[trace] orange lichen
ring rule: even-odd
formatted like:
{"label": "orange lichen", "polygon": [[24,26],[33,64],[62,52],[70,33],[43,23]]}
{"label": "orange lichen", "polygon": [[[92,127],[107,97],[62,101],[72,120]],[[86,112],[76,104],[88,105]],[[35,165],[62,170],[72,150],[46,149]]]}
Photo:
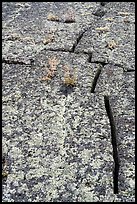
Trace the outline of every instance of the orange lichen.
{"label": "orange lichen", "polygon": [[109,42],[108,41],[107,47],[112,50],[113,49],[117,46],[116,42],[113,40]]}
{"label": "orange lichen", "polygon": [[48,62],[50,67],[49,68],[47,75],[40,79],[43,81],[46,81],[44,80],[48,81],[52,79],[54,77],[57,66],[58,65],[60,61],[55,57],[53,58],[49,58]]}
{"label": "orange lichen", "polygon": [[110,31],[108,30],[110,29],[106,26],[107,27],[97,27],[96,30],[103,33],[106,32]]}
{"label": "orange lichen", "polygon": [[74,74],[70,73],[70,69],[68,65],[65,65],[64,68],[64,73],[65,71],[64,76],[64,84],[67,86],[75,86],[76,84],[77,79],[75,75],[74,77]]}
{"label": "orange lichen", "polygon": [[118,12],[118,14],[122,16],[127,16],[131,14],[128,12]]}
{"label": "orange lichen", "polygon": [[47,44],[53,42],[54,38],[54,34],[49,34],[48,37],[47,35],[43,41],[43,44]]}
{"label": "orange lichen", "polygon": [[51,13],[49,13],[47,17],[47,20],[54,21],[59,21],[59,17],[58,16]]}

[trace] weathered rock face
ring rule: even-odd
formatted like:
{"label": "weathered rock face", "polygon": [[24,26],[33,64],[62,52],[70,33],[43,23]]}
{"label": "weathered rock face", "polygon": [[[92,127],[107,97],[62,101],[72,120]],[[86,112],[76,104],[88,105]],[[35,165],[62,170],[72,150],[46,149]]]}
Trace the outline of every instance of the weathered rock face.
{"label": "weathered rock face", "polygon": [[41,2],[3,2],[2,9],[3,14],[2,53],[3,66],[2,73],[2,108],[3,138],[2,142],[3,154],[3,202],[83,202],[135,202],[135,161],[134,157],[135,141],[135,95],[134,74],[135,70],[134,41],[135,36],[134,3],[130,2]]}

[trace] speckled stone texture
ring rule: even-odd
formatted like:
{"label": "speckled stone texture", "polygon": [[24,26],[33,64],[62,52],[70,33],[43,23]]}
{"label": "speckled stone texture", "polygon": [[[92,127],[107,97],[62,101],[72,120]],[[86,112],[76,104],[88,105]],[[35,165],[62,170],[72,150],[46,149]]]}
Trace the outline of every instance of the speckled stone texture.
{"label": "speckled stone texture", "polygon": [[[98,61],[103,62],[107,62],[119,65],[119,66],[123,67],[124,70],[134,70],[135,68],[134,63],[135,65],[135,16],[134,3],[132,2],[128,2],[126,8],[124,2],[123,3],[121,7],[121,3],[115,2],[116,3],[111,3],[107,4],[107,8],[106,9],[108,10],[107,14],[102,17],[101,20],[96,21],[92,27],[86,32],[85,32],[83,37],[78,45],[76,49],[76,52],[82,52],[80,51],[88,52],[92,53],[92,57],[91,61],[93,62]],[[120,5],[121,9],[119,7]],[[123,10],[122,8],[123,5]]]}
{"label": "speckled stone texture", "polygon": [[[111,140],[109,122],[106,114],[103,97],[91,95],[90,92],[84,94],[84,89],[88,90],[92,84],[87,80],[94,75],[93,71],[97,65],[92,64],[88,65],[84,68],[86,57],[76,57],[73,53],[64,55],[66,60],[71,63],[72,57],[75,58],[72,65],[77,65],[79,70],[77,87],[66,94],[62,88],[62,81],[58,76],[61,71],[61,65],[60,63],[58,74],[52,84],[48,84],[39,80],[41,74],[42,76],[42,64],[46,65],[47,58],[44,51],[39,57],[39,61],[36,59],[36,65],[32,67],[28,67],[15,65],[3,65],[3,132],[4,136],[3,145],[3,152],[7,152],[11,163],[10,175],[7,180],[9,183],[9,190],[5,187],[5,197],[11,196],[11,200],[20,201],[40,201],[44,200],[53,201],[96,201],[111,200],[110,195],[113,195],[113,164]],[[58,53],[58,58],[61,60],[62,55]],[[54,52],[48,52],[48,58]],[[43,193],[47,191],[46,195]]]}
{"label": "speckled stone texture", "polygon": [[[18,8],[16,16],[14,20],[11,20],[11,17],[13,14],[7,19],[4,18],[3,23],[3,58],[15,59],[17,58],[21,60],[25,59],[29,62],[29,58],[33,58],[33,56],[39,52],[44,49],[59,49],[64,50],[71,51],[80,33],[91,26],[94,22],[94,16],[92,15],[92,11],[97,5],[97,3],[92,3],[92,5],[89,3],[86,4],[81,2],[78,5],[77,2],[71,3],[73,2],[56,2],[52,3],[46,2],[42,2],[40,5],[37,1],[33,3],[18,3],[18,7],[21,7],[22,9]],[[74,15],[75,23],[64,23],[65,15],[71,11],[69,10],[73,10]],[[60,22],[53,21],[49,21],[47,16],[51,13],[60,17]],[[3,15],[8,12],[6,8],[12,6],[16,3],[12,3],[8,4],[3,3]],[[45,43],[47,39],[53,39],[49,43]],[[11,13],[13,12],[11,7]],[[14,47],[14,52],[12,51]]]}
{"label": "speckled stone texture", "polygon": [[[135,113],[135,86],[134,82],[135,62],[135,42],[135,2],[129,2],[13,2],[2,2],[2,9],[2,130],[2,154],[3,158],[2,181],[2,202],[135,202]],[[113,173],[115,166],[113,155],[113,149],[111,127],[104,100],[104,96],[108,96],[116,128],[117,146],[120,165],[118,181],[118,194],[114,194],[114,186]]]}
{"label": "speckled stone texture", "polygon": [[118,148],[121,168],[120,167],[119,183],[122,183],[119,187],[121,200],[127,200],[123,197],[128,195],[126,194],[130,194],[130,200],[131,202],[134,198],[135,190],[135,74],[134,72],[131,72],[124,74],[123,78],[124,82],[123,87],[120,92],[118,96],[116,96],[112,95],[110,98],[110,102],[113,108],[114,115],[116,123],[117,131]]}

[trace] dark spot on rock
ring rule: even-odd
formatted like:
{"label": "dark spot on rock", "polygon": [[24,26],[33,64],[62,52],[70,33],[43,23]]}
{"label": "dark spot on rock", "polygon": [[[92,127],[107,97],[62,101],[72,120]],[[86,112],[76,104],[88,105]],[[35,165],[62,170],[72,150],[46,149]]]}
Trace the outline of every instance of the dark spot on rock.
{"label": "dark spot on rock", "polygon": [[60,89],[61,92],[66,96],[71,93],[73,92],[74,88],[74,87],[70,85],[71,86],[62,85]]}
{"label": "dark spot on rock", "polygon": [[96,9],[98,10],[93,11],[93,13],[92,14],[96,16],[103,17],[105,15],[106,11],[104,9],[100,8]]}
{"label": "dark spot on rock", "polygon": [[28,97],[26,96],[28,95],[24,92],[20,95],[24,98]]}
{"label": "dark spot on rock", "polygon": [[107,3],[108,2],[101,2],[100,4],[101,6],[105,6]]}
{"label": "dark spot on rock", "polygon": [[85,186],[90,187],[91,187],[91,182],[89,181],[88,180],[85,184]]}

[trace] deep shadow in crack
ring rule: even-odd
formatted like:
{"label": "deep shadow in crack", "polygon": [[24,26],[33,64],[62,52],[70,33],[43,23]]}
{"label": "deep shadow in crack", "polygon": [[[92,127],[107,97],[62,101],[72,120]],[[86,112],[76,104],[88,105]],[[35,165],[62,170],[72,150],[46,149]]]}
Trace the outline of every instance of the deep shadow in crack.
{"label": "deep shadow in crack", "polygon": [[97,71],[93,80],[93,81],[91,89],[91,93],[95,93],[95,90],[97,82],[101,73],[101,67],[99,67]]}
{"label": "deep shadow in crack", "polygon": [[109,100],[109,96],[104,96],[104,101],[107,114],[109,119],[111,130],[111,139],[113,150],[114,167],[113,174],[113,180],[114,190],[114,194],[118,194],[118,185],[119,169],[119,157],[117,148],[117,144],[116,131],[115,122],[113,116],[113,115],[110,104]]}

